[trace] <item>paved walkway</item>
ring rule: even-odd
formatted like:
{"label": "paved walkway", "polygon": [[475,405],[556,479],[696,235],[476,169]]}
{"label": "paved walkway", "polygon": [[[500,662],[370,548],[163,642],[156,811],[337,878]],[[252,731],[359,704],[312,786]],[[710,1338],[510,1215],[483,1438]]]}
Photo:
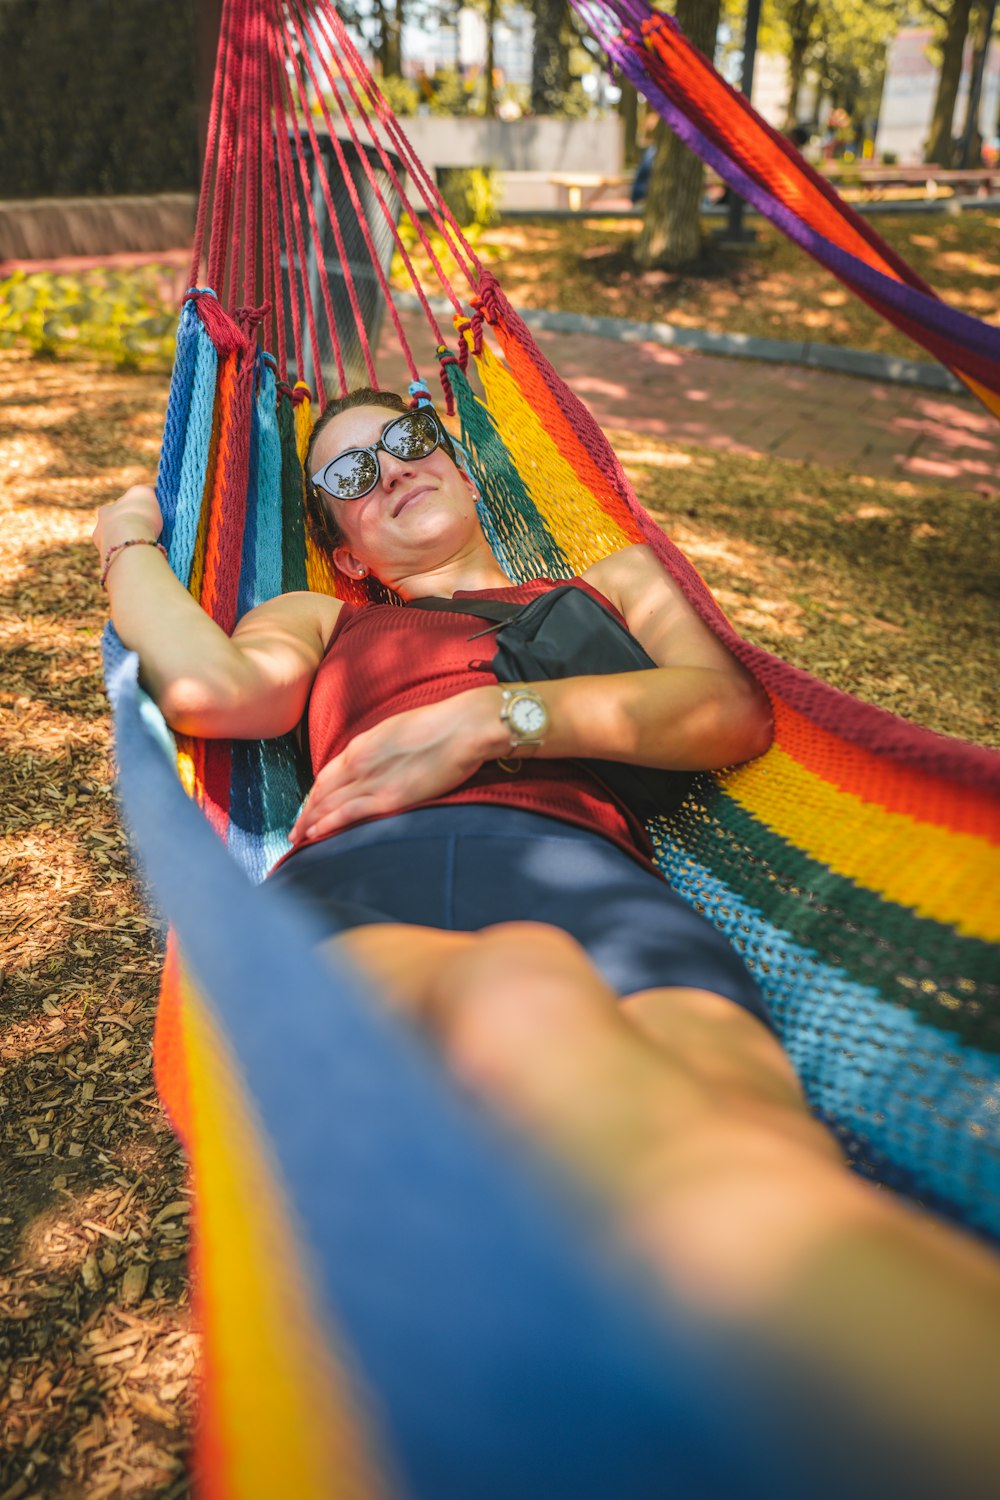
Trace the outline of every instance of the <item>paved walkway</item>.
{"label": "paved walkway", "polygon": [[[649,343],[629,343],[587,335],[537,331],[539,346],[604,427],[666,442],[806,461],[878,477],[960,485],[987,495],[1000,495],[1000,424],[976,400],[798,367],[728,359]],[[387,319],[377,352],[381,384],[406,386],[405,372]],[[419,358],[429,346],[429,334],[418,315],[402,318]]]}
{"label": "paved walkway", "polygon": [[[877,477],[952,484],[1000,496],[1000,424],[974,399],[790,365],[738,360],[646,342],[537,330],[536,341],[604,428],[665,442],[806,461]],[[385,318],[377,358],[380,380],[384,387],[405,389],[408,379],[389,318]],[[89,265],[129,267],[150,261],[149,251],[131,254],[19,264],[24,270],[79,271]],[[177,250],[155,256],[163,268],[163,296],[178,302],[185,286],[188,251]],[[419,313],[404,312],[401,319],[423,368],[430,373],[430,333]]]}

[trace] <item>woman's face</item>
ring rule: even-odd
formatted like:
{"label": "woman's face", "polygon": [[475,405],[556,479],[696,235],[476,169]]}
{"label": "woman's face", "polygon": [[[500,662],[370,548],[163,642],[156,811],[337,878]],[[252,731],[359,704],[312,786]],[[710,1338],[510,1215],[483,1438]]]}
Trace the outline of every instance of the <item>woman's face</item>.
{"label": "woman's face", "polygon": [[[333,554],[339,570],[353,577],[363,576],[363,569],[390,586],[443,565],[483,540],[475,509],[473,484],[439,446],[427,458],[403,459],[382,450],[378,450],[379,478],[374,488],[358,500],[338,500],[322,492],[322,499],[346,540]],[[373,446],[388,423],[401,414],[390,407],[358,406],[338,414],[324,429],[313,450],[311,467],[314,473],[347,449]]]}

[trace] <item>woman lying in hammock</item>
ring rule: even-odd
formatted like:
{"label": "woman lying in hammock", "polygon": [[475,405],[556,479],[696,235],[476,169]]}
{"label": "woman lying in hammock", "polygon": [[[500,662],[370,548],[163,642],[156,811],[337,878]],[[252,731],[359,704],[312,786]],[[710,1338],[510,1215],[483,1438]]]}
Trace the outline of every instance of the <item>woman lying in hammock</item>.
{"label": "woman lying in hammock", "polygon": [[[766,1022],[756,985],[733,949],[659,877],[642,824],[579,760],[592,758],[681,771],[718,768],[761,755],[772,737],[767,697],[703,623],[649,549],[633,546],[594,565],[578,583],[609,602],[658,665],[650,670],[501,687],[483,664],[494,653],[489,627],[463,613],[391,605],[357,608],[308,591],[280,596],[248,612],[229,639],[198,606],[153,548],[162,525],[153,490],[138,486],[101,512],[95,535],[120,637],[140,655],[143,681],[174,729],[200,737],[269,738],[305,725],[316,779],[291,835],[296,848],[270,879],[307,899],[333,934],[328,942],[370,971],[392,999],[438,1033],[457,1071],[615,1199],[627,1231],[685,1298],[758,1333],[792,1360],[815,1357],[832,1394],[922,1432],[922,1454],[979,1483],[994,1443],[989,1389],[1000,1388],[1000,1271],[986,1251],[847,1174],[834,1141],[809,1114],[790,1064]],[[514,587],[498,566],[477,520],[474,490],[437,419],[388,393],[362,392],[326,407],[308,451],[314,527],[347,577],[376,577],[407,602],[435,598],[529,600],[553,585],[543,580]],[[938,1313],[924,1325],[914,1310],[930,1306]]]}

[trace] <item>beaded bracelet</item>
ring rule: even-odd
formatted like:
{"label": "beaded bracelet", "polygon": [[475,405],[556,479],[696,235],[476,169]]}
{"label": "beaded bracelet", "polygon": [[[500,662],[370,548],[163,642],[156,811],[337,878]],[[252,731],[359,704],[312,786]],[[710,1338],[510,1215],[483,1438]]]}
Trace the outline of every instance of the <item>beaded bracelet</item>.
{"label": "beaded bracelet", "polygon": [[124,550],[135,545],[147,545],[154,546],[166,559],[168,555],[166,549],[160,542],[147,538],[134,538],[122,542],[109,548],[104,557],[103,566],[99,581],[101,586],[106,589],[106,581],[110,567],[115,557]]}

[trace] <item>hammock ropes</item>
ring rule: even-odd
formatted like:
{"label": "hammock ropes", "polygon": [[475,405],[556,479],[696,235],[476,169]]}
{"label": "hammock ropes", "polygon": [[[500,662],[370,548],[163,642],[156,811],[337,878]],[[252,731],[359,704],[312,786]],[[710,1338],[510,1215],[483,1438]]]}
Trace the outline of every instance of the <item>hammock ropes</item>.
{"label": "hammock ropes", "polygon": [[[674,886],[730,937],[755,975],[815,1112],[835,1130],[856,1167],[985,1235],[1000,1239],[1000,986],[996,969],[1000,757],[916,727],[830,688],[738,636],[692,566],[644,513],[602,431],[553,369],[456,222],[329,0],[225,0],[190,281],[181,314],[157,486],[171,568],[227,632],[249,608],[283,591],[310,588],[362,603],[385,592],[337,576],[309,533],[301,465],[315,407],[361,383],[376,385],[377,315],[386,311],[417,403],[431,398],[393,282],[410,280],[446,410],[457,416],[486,534],[510,577],[573,577],[608,552],[648,543],[712,629],[767,688],[775,709],[776,743],[758,763],[700,777],[683,807],[649,825],[659,863]],[[847,1433],[827,1432],[801,1393],[773,1392],[750,1353],[693,1336],[680,1309],[649,1305],[590,1255],[576,1209],[525,1170],[345,973],[338,981],[312,956],[309,920],[261,881],[282,853],[306,785],[296,742],[199,742],[172,735],[137,685],[137,664],[109,628],[105,648],[125,812],[157,900],[172,924],[154,1047],[158,1091],[190,1155],[195,1191],[194,1287],[205,1347],[199,1466],[202,1494],[227,1497],[409,1494],[428,1499],[529,1496],[844,1494]],[[612,60],[671,126],[725,181],[862,298],[951,369],[990,410],[1000,416],[1000,331],[946,306],[663,17],[635,0],[573,0]],[[782,1440],[775,1408],[798,1402],[802,1451]],[[438,320],[439,294],[453,313],[446,330]]]}

